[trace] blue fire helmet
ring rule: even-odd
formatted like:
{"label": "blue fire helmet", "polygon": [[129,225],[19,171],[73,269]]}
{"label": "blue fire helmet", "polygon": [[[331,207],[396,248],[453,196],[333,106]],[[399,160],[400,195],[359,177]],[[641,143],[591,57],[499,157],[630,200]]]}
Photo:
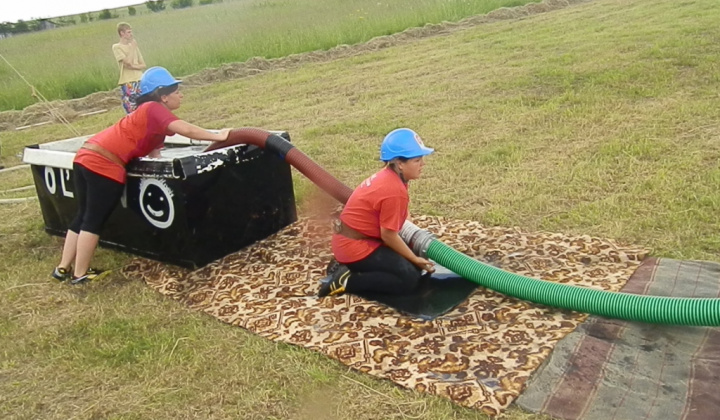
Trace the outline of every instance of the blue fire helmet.
{"label": "blue fire helmet", "polygon": [[382,143],[380,150],[380,160],[387,162],[399,157],[409,159],[425,156],[434,152],[434,149],[426,147],[417,133],[410,129],[406,128],[399,128],[387,134]]}
{"label": "blue fire helmet", "polygon": [[148,69],[142,75],[140,82],[140,95],[145,95],[153,92],[158,88],[172,86],[181,83],[181,80],[177,80],[163,67],[156,66]]}

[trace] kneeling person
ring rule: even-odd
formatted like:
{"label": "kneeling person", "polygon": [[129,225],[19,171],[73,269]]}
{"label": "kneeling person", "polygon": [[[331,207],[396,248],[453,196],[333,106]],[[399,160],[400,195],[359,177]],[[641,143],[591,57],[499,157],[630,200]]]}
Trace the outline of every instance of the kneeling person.
{"label": "kneeling person", "polygon": [[434,149],[425,147],[420,137],[413,130],[402,128],[391,132],[384,138],[380,152],[380,159],[385,163],[385,167],[362,182],[353,192],[340,215],[332,239],[332,251],[339,265],[333,268],[330,281],[322,285],[318,296],[338,295],[347,292],[370,291],[393,294],[408,293],[417,287],[423,270],[434,272],[432,262],[415,255],[398,234],[408,216],[409,197],[408,190],[409,181],[420,178],[424,164],[423,157],[433,153]]}

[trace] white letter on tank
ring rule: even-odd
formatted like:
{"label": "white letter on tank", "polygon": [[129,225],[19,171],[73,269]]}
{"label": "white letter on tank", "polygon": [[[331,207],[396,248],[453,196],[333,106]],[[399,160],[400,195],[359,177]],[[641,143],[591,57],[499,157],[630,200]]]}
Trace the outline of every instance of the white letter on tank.
{"label": "white letter on tank", "polygon": [[50,167],[45,167],[44,174],[45,181],[46,187],[50,193],[54,195],[56,192],[56,188],[57,186],[54,169]]}
{"label": "white letter on tank", "polygon": [[61,186],[63,196],[71,198],[74,198],[74,194],[72,191],[68,191],[67,187],[66,186],[66,181],[70,181],[70,171],[66,169],[60,169],[60,174],[62,183]]}

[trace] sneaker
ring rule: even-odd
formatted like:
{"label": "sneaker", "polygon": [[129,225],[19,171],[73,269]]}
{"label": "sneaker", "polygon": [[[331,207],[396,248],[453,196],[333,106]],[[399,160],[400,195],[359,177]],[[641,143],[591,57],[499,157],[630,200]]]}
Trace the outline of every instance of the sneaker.
{"label": "sneaker", "polygon": [[87,269],[87,274],[93,274],[110,273],[110,270],[105,270],[91,267]]}
{"label": "sneaker", "polygon": [[[56,267],[53,271],[51,275],[53,278],[61,282],[63,282],[67,280],[71,280],[72,278],[71,270],[60,267]],[[99,274],[104,272],[104,270],[90,267],[87,271],[87,274]]]}
{"label": "sneaker", "polygon": [[318,297],[333,296],[340,295],[345,293],[348,279],[351,273],[347,266],[339,264],[336,270],[332,274],[329,281],[321,285],[320,289],[318,293]]}
{"label": "sneaker", "polygon": [[[98,281],[102,279],[108,275],[111,271],[99,271],[96,269],[88,269],[88,272],[84,275],[79,277],[75,277],[69,282],[74,285],[91,282]],[[93,271],[91,274],[91,270]]]}
{"label": "sneaker", "polygon": [[53,278],[61,282],[63,282],[72,278],[72,275],[71,275],[69,270],[61,267],[56,267],[53,271],[51,275]]}
{"label": "sneaker", "polygon": [[330,276],[342,265],[334,258],[332,258],[328,264],[326,270],[326,276]]}

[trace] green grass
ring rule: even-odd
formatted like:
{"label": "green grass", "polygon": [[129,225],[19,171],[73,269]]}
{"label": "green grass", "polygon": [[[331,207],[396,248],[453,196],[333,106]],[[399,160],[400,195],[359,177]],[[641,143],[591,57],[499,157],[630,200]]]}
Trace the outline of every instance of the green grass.
{"label": "green grass", "polygon": [[[428,159],[422,179],[411,184],[411,211],[524,229],[594,235],[651,247],[655,256],[720,261],[720,189],[720,120],[718,116],[720,13],[714,0],[680,3],[670,0],[597,0],[545,14],[487,24],[354,57],[264,73],[257,76],[185,90],[185,102],[178,115],[197,124],[213,128],[251,126],[290,131],[294,144],[346,184],[355,185],[378,166],[376,158],[381,137],[392,128],[407,126],[416,129],[437,153]],[[46,235],[37,202],[0,206],[0,417],[11,419],[141,419],[211,418],[280,419],[485,419],[479,412],[460,408],[442,399],[396,388],[391,383],[356,374],[324,357],[302,349],[269,342],[169,301],[141,284],[114,276],[104,283],[74,288],[51,283],[46,277],[60,256],[61,240]],[[2,165],[19,164],[18,154],[25,145],[71,137],[62,125],[50,125],[3,133]],[[79,119],[74,124],[83,134],[95,133],[122,116],[119,108],[108,113]],[[102,266],[123,266],[131,256],[101,248],[96,260]],[[32,184],[28,171],[9,177],[0,173],[0,191]],[[301,204],[314,188],[296,171],[293,177]],[[542,418],[513,408],[508,417],[513,420]]]}
{"label": "green grass", "polygon": [[[116,24],[121,20],[130,20],[147,64],[164,66],[177,76],[184,76],[209,67],[218,67],[224,63],[241,62],[253,57],[275,58],[308,51],[329,49],[339,44],[353,44],[366,41],[376,36],[399,32],[407,28],[445,21],[456,21],[466,17],[489,12],[500,7],[521,5],[539,0],[422,0],[388,1],[366,0],[314,0],[310,2],[279,0],[230,0],[222,3],[176,10],[169,7],[164,11],[110,20],[90,22],[43,32],[38,32],[0,40],[0,52],[11,65],[49,100],[79,98],[98,91],[106,91],[116,87],[118,71],[109,46],[117,41]],[[4,61],[0,61],[0,110],[21,109],[35,102],[28,85]]]}

